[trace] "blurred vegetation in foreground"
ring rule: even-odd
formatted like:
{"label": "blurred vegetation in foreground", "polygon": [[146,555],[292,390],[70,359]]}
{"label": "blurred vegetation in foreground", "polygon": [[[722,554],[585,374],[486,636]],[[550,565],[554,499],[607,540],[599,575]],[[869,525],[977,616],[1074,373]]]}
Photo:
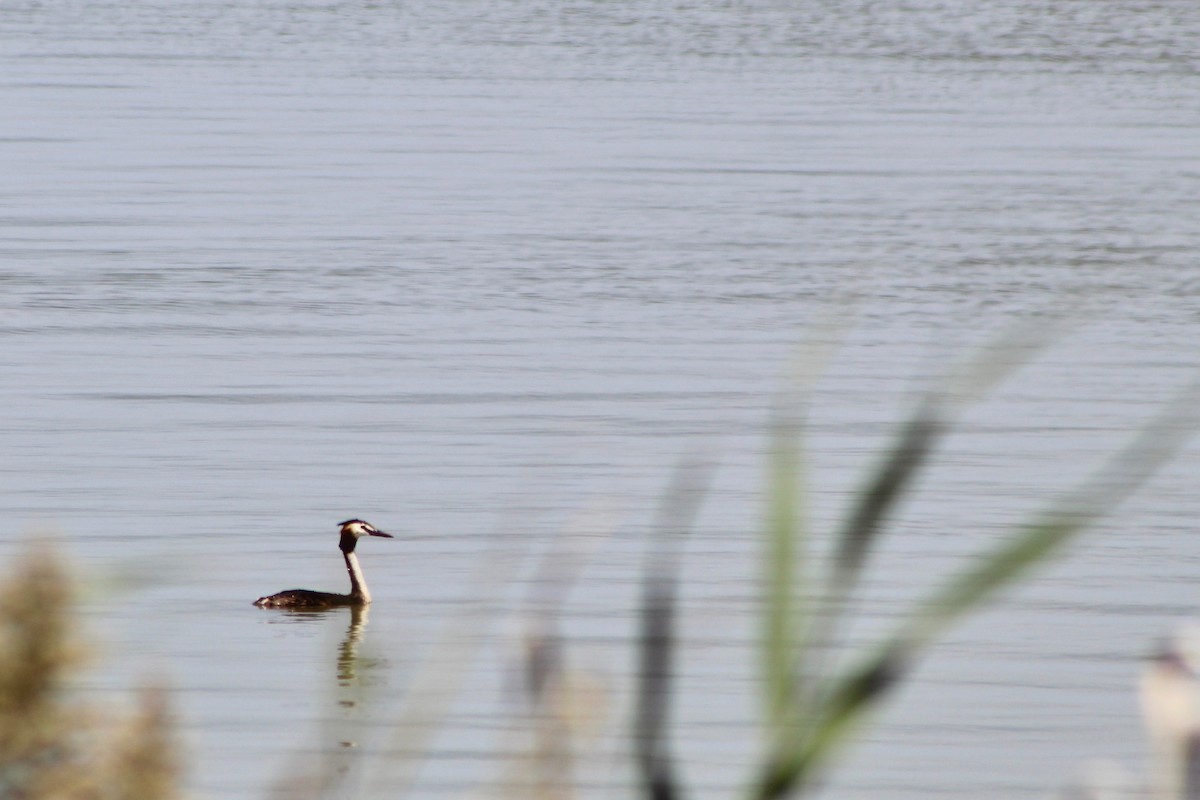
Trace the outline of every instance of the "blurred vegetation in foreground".
{"label": "blurred vegetation in foreground", "polygon": [[[801,364],[791,390],[777,398],[773,414],[761,581],[762,758],[746,767],[745,795],[757,800],[814,794],[883,701],[907,678],[918,659],[950,625],[978,610],[1105,516],[1175,454],[1195,426],[1200,397],[1193,386],[1169,403],[1087,479],[1010,532],[993,549],[970,560],[901,615],[894,628],[863,648],[852,648],[846,634],[864,568],[889,527],[890,516],[963,406],[980,397],[1038,347],[1018,338],[989,349],[925,395],[852,499],[843,524],[819,538],[805,519],[804,395],[820,364]],[[147,690],[132,714],[84,707],[65,690],[71,671],[79,668],[83,653],[71,625],[71,585],[51,554],[40,548],[31,553],[0,588],[0,800],[168,800],[180,796],[179,764],[163,691]],[[670,739],[671,704],[675,694],[678,574],[686,537],[706,491],[711,469],[701,458],[682,463],[665,494],[649,545],[642,586],[636,696],[629,730],[639,797],[666,800],[684,797],[686,753],[677,753]],[[511,766],[516,775],[497,796],[565,799],[580,793],[573,780],[581,731],[604,701],[567,669],[553,610],[541,612],[526,628],[521,655],[522,687],[531,745]],[[303,766],[275,791],[288,799],[404,797],[452,702],[456,685],[472,655],[464,630],[488,608],[486,593],[444,632],[442,647],[412,682],[394,724],[403,758],[379,757],[353,767],[390,776],[373,790],[349,785],[346,757]],[[1072,790],[1072,797],[1200,799],[1200,635],[1184,633],[1164,646],[1145,671],[1140,692],[1155,763],[1146,785],[1106,783]],[[539,588],[542,609],[556,609],[581,568],[579,555],[560,550],[546,558]],[[506,572],[489,553],[479,583],[495,585]]]}
{"label": "blurred vegetation in foreground", "polygon": [[4,800],[172,800],[179,797],[180,770],[164,691],[146,688],[132,713],[90,707],[73,698],[67,688],[72,673],[81,667],[85,652],[72,623],[74,616],[72,586],[49,547],[34,548],[16,565],[0,587],[0,797]]}

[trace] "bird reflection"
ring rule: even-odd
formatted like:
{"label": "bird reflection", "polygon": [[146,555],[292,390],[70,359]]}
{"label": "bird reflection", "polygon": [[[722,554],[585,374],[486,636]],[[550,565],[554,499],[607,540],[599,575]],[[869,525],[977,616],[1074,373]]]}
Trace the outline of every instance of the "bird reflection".
{"label": "bird reflection", "polygon": [[[321,756],[297,765],[278,783],[272,796],[280,798],[300,796],[336,796],[341,789],[348,790],[357,781],[359,737],[362,733],[369,706],[364,702],[386,674],[387,659],[367,656],[361,653],[369,618],[369,605],[359,605],[346,608],[348,624],[336,647],[332,701],[324,712],[319,735]],[[282,615],[275,618],[279,622],[320,625],[322,620],[333,625],[343,610],[339,608],[319,611],[284,610]]]}
{"label": "bird reflection", "polygon": [[[348,625],[337,647],[336,670],[336,679],[339,686],[348,687],[358,681],[360,670],[369,670],[379,668],[383,662],[379,659],[361,657],[359,650],[364,639],[371,607],[363,605],[346,607],[349,615]],[[294,624],[316,624],[321,620],[329,619],[339,613],[342,609],[304,610],[284,609],[281,617],[276,618],[275,623]]]}
{"label": "bird reflection", "polygon": [[348,627],[338,649],[337,668],[338,685],[345,686],[358,678],[357,670],[359,663],[359,647],[362,641],[369,617],[370,610],[368,606],[351,606],[350,611],[350,619]]}

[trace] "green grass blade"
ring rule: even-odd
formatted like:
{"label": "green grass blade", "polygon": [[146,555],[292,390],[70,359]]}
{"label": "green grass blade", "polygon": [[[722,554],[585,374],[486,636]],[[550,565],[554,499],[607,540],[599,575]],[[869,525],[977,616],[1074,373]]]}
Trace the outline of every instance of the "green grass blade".
{"label": "green grass blade", "polygon": [[1026,324],[1011,330],[957,369],[946,379],[942,390],[929,392],[905,425],[896,444],[863,489],[856,494],[858,502],[835,537],[835,549],[826,596],[827,604],[823,618],[835,625],[843,602],[853,593],[876,538],[897,502],[905,496],[936,443],[949,426],[947,399],[962,405],[979,399],[998,383],[1027,362],[1053,338],[1054,330],[1049,321],[1036,325]]}
{"label": "green grass blade", "polygon": [[808,736],[797,740],[797,746],[790,750],[778,750],[766,765],[758,782],[752,791],[752,796],[761,800],[774,800],[811,787],[820,774],[825,763],[848,738],[867,710],[871,708],[906,677],[911,659],[910,653],[903,648],[892,646],[883,649],[872,658],[840,677],[820,710],[820,716],[813,725]]}
{"label": "green grass blade", "polygon": [[[843,613],[856,586],[867,556],[891,509],[904,494],[925,462],[944,426],[937,396],[930,393],[905,425],[897,442],[859,496],[860,501],[837,538],[818,613],[814,613],[803,645],[804,651],[790,666],[796,671],[787,677],[786,686],[794,687],[795,697],[781,695],[776,699],[780,706],[773,719],[780,728],[774,742],[772,759],[786,758],[804,747],[805,740],[822,733],[812,727],[822,719],[816,712],[821,703],[823,675],[832,657]],[[760,797],[774,797],[779,795],[767,794]]]}
{"label": "green grass blade", "polygon": [[755,793],[759,798],[776,798],[810,785],[830,758],[845,744],[866,713],[903,681],[913,660],[947,627],[994,598],[999,591],[1026,576],[1030,570],[1058,552],[1093,523],[1108,514],[1178,452],[1197,425],[1200,408],[1200,387],[1193,385],[1179,395],[1141,429],[1128,444],[1090,478],[991,552],[983,555],[919,607],[907,623],[856,666],[834,679],[820,706],[811,734],[803,739],[793,751],[778,753],[764,771]]}
{"label": "green grass blade", "polygon": [[805,639],[812,624],[800,589],[809,582],[806,565],[807,526],[804,506],[807,495],[804,478],[802,437],[806,410],[805,399],[844,336],[844,323],[832,318],[818,326],[808,344],[800,349],[783,389],[774,398],[770,425],[767,504],[763,556],[763,581],[761,646],[763,707],[771,735],[792,736],[800,716],[796,675],[800,673]]}
{"label": "green grass blade", "polygon": [[1148,423],[1096,473],[990,553],[980,557],[974,565],[949,583],[922,606],[898,636],[916,646],[923,646],[958,619],[991,599],[997,591],[1021,578],[1032,568],[1058,552],[1096,521],[1112,513],[1121,502],[1132,494],[1179,451],[1196,427],[1200,402],[1200,385],[1194,384],[1182,392]]}
{"label": "green grass blade", "polygon": [[[840,615],[855,586],[867,555],[891,508],[902,497],[930,453],[944,425],[938,396],[930,393],[908,420],[897,442],[858,496],[860,500],[837,537],[820,613],[814,617],[804,645],[808,655],[787,663],[788,675],[776,677],[779,682],[774,699],[778,706],[771,718],[778,728],[768,768],[753,795],[764,800],[785,796],[804,780],[809,770],[801,758],[812,748],[822,749],[824,738],[836,732],[825,717],[817,713],[821,702],[820,672],[829,657]],[[853,705],[871,695],[877,682],[865,673],[857,685],[844,687],[848,698],[833,701]],[[780,580],[790,580],[779,568],[771,576]],[[790,670],[808,668],[809,675],[798,675]],[[773,527],[770,540],[781,536]],[[773,588],[772,593],[786,594],[783,588]],[[773,614],[769,606],[766,613],[770,619]]]}
{"label": "green grass blade", "polygon": [[771,434],[770,484],[767,513],[767,535],[763,565],[765,577],[763,619],[764,706],[771,729],[795,725],[795,689],[793,680],[801,623],[797,607],[796,580],[798,551],[803,547],[803,528],[799,506],[802,495],[800,485],[800,431],[797,404],[785,398],[780,398]]}
{"label": "green grass blade", "polygon": [[[796,751],[785,755],[768,770],[764,783],[779,792],[808,784],[848,738],[865,715],[907,676],[909,663],[949,625],[979,607],[1005,586],[1016,581],[1031,568],[1062,548],[1069,540],[1087,527],[1098,515],[1077,513],[1060,515],[1052,513],[1044,519],[1027,527],[992,554],[982,557],[972,568],[953,580],[918,612],[906,626],[857,666],[834,680],[834,687],[821,703],[810,734]],[[760,797],[779,797],[783,794],[769,794]]]}

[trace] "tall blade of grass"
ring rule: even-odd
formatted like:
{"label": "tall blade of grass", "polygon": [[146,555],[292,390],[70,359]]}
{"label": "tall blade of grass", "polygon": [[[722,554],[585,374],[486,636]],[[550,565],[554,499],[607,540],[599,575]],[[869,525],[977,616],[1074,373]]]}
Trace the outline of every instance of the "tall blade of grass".
{"label": "tall blade of grass", "polygon": [[804,529],[799,508],[804,493],[800,485],[800,426],[798,402],[782,397],[772,423],[766,546],[764,554],[765,580],[763,622],[764,705],[771,730],[778,730],[795,725],[796,720],[794,675],[803,616],[797,608],[797,560],[804,547]]}
{"label": "tall blade of grass", "polygon": [[709,482],[712,467],[709,463],[693,459],[684,461],[677,469],[661,504],[643,587],[639,652],[639,674],[637,708],[634,731],[637,763],[644,797],[654,800],[673,800],[683,795],[671,758],[668,739],[669,711],[675,637],[675,610],[678,580],[678,569],[682,539],[689,531]]}
{"label": "tall blade of grass", "polygon": [[[857,501],[834,537],[834,548],[822,591],[807,614],[797,616],[787,604],[795,591],[786,584],[793,580],[789,547],[796,534],[787,527],[788,513],[795,513],[785,500],[772,502],[782,510],[772,516],[769,532],[768,601],[764,614],[769,626],[766,679],[770,719],[774,724],[772,758],[784,758],[802,748],[805,737],[812,736],[824,673],[833,654],[840,625],[876,541],[896,503],[905,496],[941,435],[948,429],[949,399],[966,403],[984,396],[989,389],[1031,358],[1052,339],[1053,327],[1046,323],[1015,328],[949,375],[942,390],[928,392],[903,428],[895,444],[857,495]],[[797,625],[803,628],[794,657],[786,655],[792,644],[788,638]],[[792,466],[785,459],[773,469],[777,476]],[[781,495],[778,484],[772,488],[773,496]]]}
{"label": "tall blade of grass", "polygon": [[807,585],[807,517],[804,507],[808,495],[803,466],[803,431],[807,397],[843,337],[847,317],[840,322],[832,318],[815,330],[822,335],[813,337],[791,366],[790,379],[774,399],[770,424],[770,455],[763,572],[763,624],[761,653],[764,694],[764,709],[771,737],[790,736],[797,727],[800,711],[795,680],[804,651],[803,644],[811,624],[801,589]]}
{"label": "tall blade of grass", "polygon": [[[776,706],[769,717],[774,726],[769,763],[787,762],[793,754],[804,750],[806,741],[821,733],[813,727],[821,721],[817,711],[821,686],[819,679],[831,652],[841,613],[854,589],[865,559],[888,511],[901,496],[925,460],[944,424],[936,394],[929,394],[906,424],[898,441],[860,495],[861,499],[837,539],[819,613],[813,613],[806,636],[801,643],[802,653],[783,663],[770,666],[787,669],[784,674],[767,673]],[[790,585],[773,583],[793,580],[786,567],[771,567],[768,615],[774,625],[786,624],[780,611],[773,608],[774,603],[786,603],[791,595]],[[780,797],[790,791],[791,782],[772,779],[759,783],[754,796],[765,799]],[[772,546],[773,557],[781,559],[792,555],[784,550],[791,531],[773,521],[769,541],[783,540]],[[788,647],[787,632],[783,631],[772,647]]]}
{"label": "tall blade of grass", "polygon": [[1136,435],[1099,470],[991,553],[977,559],[974,566],[949,583],[921,607],[897,637],[923,647],[958,619],[991,599],[998,590],[1024,576],[1030,569],[1063,549],[1068,543],[1098,520],[1107,516],[1179,452],[1200,422],[1200,383],[1194,383],[1180,393],[1138,431]]}
{"label": "tall blade of grass", "polygon": [[941,436],[949,429],[952,415],[962,407],[985,396],[989,390],[1031,359],[1053,339],[1058,330],[1058,319],[1047,319],[1013,328],[952,372],[943,382],[943,388],[928,392],[904,426],[895,445],[863,489],[855,495],[858,501],[835,537],[835,548],[821,600],[820,613],[814,614],[813,633],[807,644],[813,652],[807,656],[808,672],[795,678],[802,689],[802,703],[811,704],[822,680],[824,668],[834,650],[836,634],[853,596],[875,542],[895,504],[905,496]]}
{"label": "tall blade of grass", "polygon": [[1012,329],[955,370],[945,381],[944,389],[929,391],[905,425],[896,444],[864,488],[856,494],[858,502],[835,537],[835,548],[822,617],[826,626],[835,626],[844,605],[856,586],[876,538],[893,507],[905,495],[938,439],[949,427],[950,408],[947,401],[955,401],[959,407],[979,399],[1014,371],[1025,364],[1051,341],[1056,331],[1050,319],[1039,324],[1026,324]]}
{"label": "tall blade of grass", "polygon": [[860,500],[836,538],[832,569],[832,587],[842,587],[846,593],[853,589],[873,543],[889,513],[908,488],[927,458],[937,437],[945,428],[939,396],[932,394],[927,395],[904,427],[897,442],[866,487],[856,495]]}
{"label": "tall blade of grass", "polygon": [[636,756],[642,788],[642,796],[651,800],[672,800],[682,795],[670,754],[667,728],[669,723],[669,695],[672,678],[671,669],[674,641],[675,565],[662,558],[653,570],[648,571],[645,579],[639,651],[639,688],[635,726]]}
{"label": "tall blade of grass", "polygon": [[777,752],[767,764],[751,793],[754,798],[765,800],[785,797],[812,787],[827,759],[832,755],[835,746],[844,742],[851,730],[852,724],[859,721],[863,713],[902,680],[908,669],[910,653],[885,649],[864,665],[841,677],[832,696],[820,710],[820,715],[812,724],[812,734],[800,740],[794,750]]}
{"label": "tall blade of grass", "polygon": [[1098,519],[1108,514],[1178,452],[1195,428],[1200,407],[1200,385],[1194,384],[1175,398],[1097,473],[990,553],[980,556],[970,568],[951,580],[922,605],[900,629],[857,666],[838,678],[823,703],[812,734],[797,750],[769,764],[757,788],[758,797],[779,797],[809,784],[864,716],[905,677],[914,658],[951,624],[975,610],[1057,552]]}

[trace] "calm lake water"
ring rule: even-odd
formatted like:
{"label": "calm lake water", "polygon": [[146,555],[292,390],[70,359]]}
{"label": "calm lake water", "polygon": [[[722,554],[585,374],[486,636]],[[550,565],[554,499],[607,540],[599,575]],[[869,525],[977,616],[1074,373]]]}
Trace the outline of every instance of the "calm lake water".
{"label": "calm lake water", "polygon": [[[84,686],[113,703],[149,676],[170,682],[191,762],[189,785],[198,798],[253,799],[311,754],[397,750],[388,724],[463,601],[500,582],[492,623],[449,636],[488,636],[418,784],[420,796],[456,796],[506,777],[514,711],[506,690],[521,610],[536,587],[530,558],[578,528],[590,552],[562,613],[572,666],[605,692],[611,711],[581,778],[593,796],[621,796],[638,577],[655,503],[677,458],[701,441],[721,462],[686,555],[676,750],[690,788],[704,798],[735,795],[758,752],[755,598],[766,408],[798,343],[832,319],[845,320],[844,342],[814,394],[808,443],[815,524],[827,531],[924,381],[967,350],[1030,317],[1069,310],[1080,324],[992,397],[968,411],[898,523],[869,579],[861,636],[880,629],[906,600],[1082,476],[1197,370],[1200,333],[1200,5],[1180,2],[996,2],[980,12],[949,2],[554,3],[544,2],[7,2],[0,9],[0,327],[1,557],[9,564],[32,532],[51,531],[74,563],[94,580],[131,572],[133,584],[92,593],[81,616],[104,658]],[[1133,686],[1145,652],[1200,602],[1199,453],[1193,447],[1068,557],[996,608],[953,631],[830,782],[831,798],[1040,797],[1100,758],[1140,769],[1143,749]],[[334,523],[355,515],[399,536],[360,546],[376,601],[357,627],[347,613],[291,617],[250,607],[254,597],[294,586],[344,591]],[[484,555],[498,537],[509,560]]]}

